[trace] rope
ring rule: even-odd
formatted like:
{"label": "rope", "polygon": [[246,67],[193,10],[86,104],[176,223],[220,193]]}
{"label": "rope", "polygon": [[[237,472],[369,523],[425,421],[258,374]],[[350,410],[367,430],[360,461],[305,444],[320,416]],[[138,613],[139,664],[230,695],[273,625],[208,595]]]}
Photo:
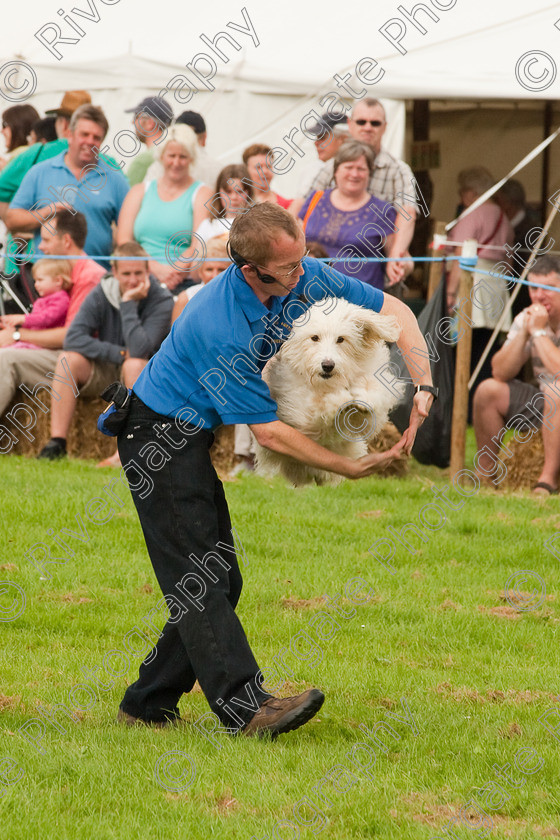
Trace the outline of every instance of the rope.
{"label": "rope", "polygon": [[[443,249],[447,246],[454,247],[460,247],[465,243],[461,242],[457,242],[446,239],[444,236],[436,234],[434,237],[434,241],[429,245],[430,249],[437,250]],[[505,251],[505,245],[477,245],[477,250],[488,249],[500,251]],[[529,254],[533,253],[532,249],[527,247],[522,247],[515,249],[515,245],[510,245],[509,248],[517,254]],[[560,255],[560,250],[546,250],[546,256],[553,255]]]}
{"label": "rope", "polygon": [[[340,260],[335,257],[317,258],[317,261],[328,263],[377,263],[400,262],[443,262],[460,260],[461,256],[431,257],[415,257],[410,256],[397,258],[351,257]],[[10,255],[14,261],[22,263],[27,262],[31,259],[57,259],[82,260],[86,259],[112,261],[139,261],[146,262],[146,257],[136,256],[88,255],[48,255],[35,252],[27,254],[14,254]],[[198,264],[204,262],[231,262],[230,258],[192,258]]]}
{"label": "rope", "polygon": [[476,268],[474,268],[475,273],[489,276],[524,285],[536,288],[539,288],[560,293],[560,287],[553,287],[548,285],[535,283],[512,275],[504,275]]}

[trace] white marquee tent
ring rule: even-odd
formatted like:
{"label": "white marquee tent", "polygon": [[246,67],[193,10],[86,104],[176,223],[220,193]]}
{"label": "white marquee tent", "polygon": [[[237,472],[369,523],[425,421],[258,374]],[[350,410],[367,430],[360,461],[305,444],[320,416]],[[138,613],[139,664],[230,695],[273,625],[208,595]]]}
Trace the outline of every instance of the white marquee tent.
{"label": "white marquee tent", "polygon": [[[257,139],[275,145],[286,145],[282,138],[313,108],[321,113],[320,97],[337,88],[333,74],[351,72],[365,56],[377,61],[380,80],[367,91],[389,103],[389,128],[385,145],[397,154],[405,154],[405,101],[418,98],[451,102],[458,113],[469,107],[492,106],[494,116],[514,101],[519,111],[538,110],[537,101],[558,98],[560,87],[554,56],[560,61],[560,7],[553,3],[534,0],[530,12],[521,0],[427,0],[424,4],[389,2],[367,6],[357,2],[296,4],[295,0],[242,6],[219,0],[193,8],[176,0],[160,0],[157,4],[136,0],[81,0],[66,9],[37,0],[25,0],[20,16],[5,24],[0,35],[0,96],[9,84],[24,84],[23,76],[9,76],[6,69],[11,61],[25,61],[36,75],[36,89],[30,100],[39,110],[57,105],[64,89],[85,88],[109,115],[112,135],[130,126],[130,115],[123,112],[148,94],[155,94],[179,73],[196,80],[186,67],[200,52],[214,57],[217,70],[212,91],[197,92],[187,105],[168,99],[177,113],[188,107],[203,113],[208,123],[210,151],[225,161],[237,159],[243,146]],[[533,128],[517,138],[511,156],[496,155],[498,166],[510,165],[542,139],[541,117],[528,120]],[[309,139],[301,144],[307,156],[276,186],[280,192],[293,193],[302,169],[315,159]],[[242,46],[238,52],[224,40],[218,45],[228,62],[217,57],[201,36],[211,39],[220,31],[229,33]],[[69,41],[54,47],[62,55],[58,60],[35,35],[42,32],[44,40],[53,40],[55,31],[46,24],[59,24],[62,36]],[[463,152],[468,152],[471,136],[458,135]],[[517,130],[514,119],[504,129]],[[208,67],[201,58],[196,67]],[[363,89],[352,75],[351,83]],[[442,117],[442,132],[448,126]]]}

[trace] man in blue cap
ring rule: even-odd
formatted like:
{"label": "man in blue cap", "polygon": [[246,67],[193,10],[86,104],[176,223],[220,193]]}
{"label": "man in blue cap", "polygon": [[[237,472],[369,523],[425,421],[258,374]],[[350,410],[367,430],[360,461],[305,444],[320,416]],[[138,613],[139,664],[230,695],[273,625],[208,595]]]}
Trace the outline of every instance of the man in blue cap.
{"label": "man in blue cap", "polygon": [[126,173],[130,187],[143,181],[150,166],[155,160],[155,147],[165,136],[167,128],[173,120],[174,115],[170,105],[160,96],[151,96],[143,99],[138,105],[131,109],[127,109],[126,113],[134,113],[134,126],[138,138],[147,148],[135,156]]}

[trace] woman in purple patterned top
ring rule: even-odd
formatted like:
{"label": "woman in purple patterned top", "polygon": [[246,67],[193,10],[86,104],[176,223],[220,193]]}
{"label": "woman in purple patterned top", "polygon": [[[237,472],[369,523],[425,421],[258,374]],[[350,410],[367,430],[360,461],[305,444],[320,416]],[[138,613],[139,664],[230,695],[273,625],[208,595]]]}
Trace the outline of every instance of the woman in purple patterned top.
{"label": "woman in purple patterned top", "polygon": [[[384,289],[384,263],[364,262],[365,257],[382,257],[388,252],[393,234],[396,212],[393,206],[373,196],[366,190],[374,168],[374,156],[370,147],[357,141],[350,141],[342,146],[335,158],[334,167],[335,188],[308,197],[298,214],[304,221],[304,227],[307,239],[319,242],[325,249],[329,257],[338,257],[330,263],[338,270],[379,289]],[[348,261],[353,257],[358,258],[355,262]]]}

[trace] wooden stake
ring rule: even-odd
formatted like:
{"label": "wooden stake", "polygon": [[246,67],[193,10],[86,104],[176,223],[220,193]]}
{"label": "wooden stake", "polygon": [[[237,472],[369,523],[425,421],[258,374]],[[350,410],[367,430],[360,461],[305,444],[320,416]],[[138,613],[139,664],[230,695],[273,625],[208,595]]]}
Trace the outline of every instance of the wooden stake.
{"label": "wooden stake", "polygon": [[[469,381],[472,343],[472,301],[471,296],[473,285],[473,272],[469,270],[461,270],[458,298],[460,303],[459,318],[459,327],[460,337],[457,344],[455,382],[453,404],[451,441],[450,474],[451,479],[464,468],[469,391],[467,386]],[[462,257],[477,257],[477,242],[473,240],[466,240],[462,246]]]}
{"label": "wooden stake", "polygon": [[[443,263],[439,262],[434,262],[430,264],[428,289],[427,296],[427,302],[431,299],[441,280],[443,268]],[[446,236],[446,225],[442,222],[436,222],[434,226],[433,236],[440,235]],[[430,256],[434,257],[443,256],[445,251],[432,247]]]}

